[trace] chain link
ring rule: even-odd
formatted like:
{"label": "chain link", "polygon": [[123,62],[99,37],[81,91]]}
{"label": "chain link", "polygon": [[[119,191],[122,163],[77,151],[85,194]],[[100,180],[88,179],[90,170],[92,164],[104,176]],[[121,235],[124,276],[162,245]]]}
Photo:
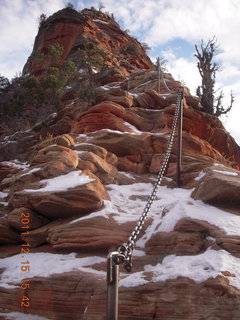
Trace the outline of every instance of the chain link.
{"label": "chain link", "polygon": [[168,142],[164,156],[163,161],[158,174],[156,183],[155,183],[151,194],[148,200],[141,216],[137,224],[129,238],[127,243],[122,244],[122,246],[118,248],[118,252],[125,257],[123,263],[126,271],[130,272],[132,268],[132,262],[131,264],[132,257],[132,253],[137,237],[142,229],[153,202],[156,198],[157,190],[161,183],[168,164],[169,163],[170,155],[172,150],[174,137],[179,116],[182,105],[183,91],[179,90],[175,92],[173,92],[169,89],[165,83],[166,86],[170,92],[178,95],[177,98],[176,107],[173,119],[173,121]]}

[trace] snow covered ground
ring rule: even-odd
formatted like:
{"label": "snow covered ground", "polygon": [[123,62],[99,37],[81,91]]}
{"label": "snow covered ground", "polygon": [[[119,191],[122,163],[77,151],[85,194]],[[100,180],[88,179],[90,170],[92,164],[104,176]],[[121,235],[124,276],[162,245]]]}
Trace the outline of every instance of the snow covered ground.
{"label": "snow covered ground", "polygon": [[10,313],[0,313],[0,316],[4,316],[4,319],[9,320],[50,320],[47,318],[31,314],[27,314],[18,312],[12,312]]}
{"label": "snow covered ground", "polygon": [[[165,186],[161,186],[158,190],[157,197],[150,211],[149,216],[154,219],[150,226],[146,229],[146,233],[142,238],[138,240],[137,245],[143,248],[146,243],[153,233],[160,232],[168,232],[173,231],[176,224],[181,218],[188,217],[205,221],[222,229],[227,235],[240,236],[240,216],[234,215],[207,204],[199,200],[194,200],[191,196],[192,190],[188,190],[179,188],[171,189]],[[128,185],[119,185],[113,184],[106,186],[112,201],[104,200],[105,205],[104,208],[91,214],[72,221],[71,223],[99,216],[103,216],[107,218],[111,215],[119,224],[138,220],[146,204],[146,202],[153,188],[153,184],[149,183],[136,183]]]}
{"label": "snow covered ground", "polygon": [[[169,232],[173,230],[177,222],[184,217],[188,217],[205,221],[222,229],[227,235],[240,236],[240,216],[231,214],[197,200],[191,199],[191,194],[192,190],[187,190],[178,188],[171,189],[164,186],[160,186],[158,191],[156,199],[150,211],[149,216],[152,220],[146,229],[145,234],[137,241],[136,246],[138,250],[134,250],[133,254],[139,256],[143,255],[143,250],[146,243],[155,232]],[[182,256],[170,255],[165,257],[162,262],[155,265],[146,265],[142,272],[133,273],[129,275],[121,274],[122,279],[120,285],[129,287],[146,284],[145,272],[152,272],[152,282],[164,281],[168,279],[172,279],[182,276],[190,278],[197,282],[201,282],[206,280],[211,277],[215,277],[225,271],[229,271],[232,275],[227,277],[233,286],[240,289],[240,259],[233,256],[228,252],[224,250],[215,251],[209,248],[203,253],[193,256]],[[106,186],[112,201],[105,200],[105,206],[100,210],[83,217],[73,220],[71,224],[84,220],[98,216],[102,216],[107,218],[112,217],[120,224],[131,221],[138,221],[143,211],[153,187],[153,183],[135,183],[128,185],[119,185],[111,184]],[[55,273],[67,272],[75,269],[104,276],[107,272],[95,270],[92,265],[106,261],[106,258],[99,257],[77,258],[75,253],[64,255],[60,254],[40,253],[29,253],[23,258],[28,260],[31,268],[28,274],[28,278],[39,276],[48,277]],[[0,268],[7,268],[1,275],[1,286],[9,288],[20,282],[25,277],[19,266],[23,260],[21,254],[6,258],[0,260]],[[69,183],[74,184],[77,177],[78,170],[71,173],[50,180],[55,181],[53,185],[49,182],[46,187],[48,191],[54,189],[64,187],[70,187]],[[65,181],[63,177],[72,178]],[[54,179],[62,179],[56,181]]]}
{"label": "snow covered ground", "polygon": [[[43,253],[28,253],[24,255],[20,254],[16,255],[6,258],[0,260],[0,268],[5,268],[5,271],[1,274],[1,278],[0,287],[11,288],[15,287],[15,284],[20,283],[22,279],[26,279],[26,272],[21,271],[21,265],[27,265],[31,268],[27,273],[27,278],[40,277],[49,277],[53,274],[59,274],[65,272],[69,272],[75,270],[82,270],[80,271],[102,275],[106,273],[93,269],[91,266],[95,264],[104,262],[105,258],[95,256],[83,258],[76,258],[76,253],[65,254],[61,254]],[[28,261],[28,264],[22,264],[20,263]]]}
{"label": "snow covered ground", "polygon": [[120,280],[120,286],[129,287],[133,287],[150,282],[144,279],[144,272],[153,272],[152,282],[164,281],[168,279],[175,279],[178,277],[186,277],[191,279],[198,283],[202,282],[210,278],[214,278],[219,275],[225,276],[221,273],[228,270],[232,275],[226,277],[231,285],[239,289],[240,289],[240,259],[232,256],[229,252],[222,250],[217,251],[209,248],[203,253],[193,256],[183,256],[169,255],[164,258],[162,262],[155,265],[145,265],[144,271],[131,274]]}

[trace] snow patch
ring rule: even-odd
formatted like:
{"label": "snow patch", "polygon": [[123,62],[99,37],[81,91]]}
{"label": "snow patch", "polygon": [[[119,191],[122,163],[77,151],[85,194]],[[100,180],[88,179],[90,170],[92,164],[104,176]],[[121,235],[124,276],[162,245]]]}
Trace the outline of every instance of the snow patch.
{"label": "snow patch", "polygon": [[134,131],[134,133],[139,134],[143,133],[139,131],[136,127],[131,124],[127,122],[122,123],[130,129]]}
{"label": "snow patch", "polygon": [[197,177],[196,176],[195,180],[198,181],[206,175],[206,172],[202,171],[201,171]]}
{"label": "snow patch", "polygon": [[23,313],[17,312],[12,312],[10,313],[0,313],[0,316],[2,316],[7,320],[49,320],[49,318],[44,317],[36,315]]}
{"label": "snow patch", "polygon": [[8,206],[8,202],[0,202],[0,205],[7,206]]}
{"label": "snow patch", "polygon": [[102,20],[98,19],[94,19],[91,21],[97,22],[103,24],[108,24],[108,23]]}
{"label": "snow patch", "polygon": [[21,176],[23,176],[31,174],[35,172],[37,172],[41,170],[41,168],[34,168],[29,171],[29,172],[21,174]]}
{"label": "snow patch", "polygon": [[[200,200],[194,200],[191,196],[192,190],[188,190],[179,188],[171,189],[161,185],[158,190],[156,200],[154,201],[149,213],[149,217],[153,220],[145,230],[145,234],[138,240],[136,244],[138,248],[144,248],[146,243],[154,233],[161,232],[168,232],[173,231],[176,224],[180,219],[187,217],[194,219],[203,220],[222,229],[227,235],[240,236],[240,216],[231,214],[205,203]],[[106,186],[108,192],[112,201],[104,200],[104,207],[100,210],[72,221],[71,223],[75,223],[79,221],[96,217],[101,216],[107,219],[111,216],[117,223],[121,224],[133,221],[138,221],[146,205],[148,199],[152,191],[153,187],[153,183],[135,183],[128,185],[118,185],[112,184]]]}
{"label": "snow patch", "polygon": [[8,196],[8,193],[0,192],[0,198],[4,198]]}
{"label": "snow patch", "polygon": [[218,163],[214,163],[213,166],[217,166],[224,167],[223,165]]}
{"label": "snow patch", "polygon": [[79,174],[83,173],[80,169],[79,171],[73,171],[67,174],[56,177],[49,179],[45,179],[40,181],[41,184],[46,184],[46,186],[42,188],[38,189],[26,189],[23,191],[28,192],[45,192],[60,191],[64,191],[70,189],[68,188],[73,188],[79,186],[92,182],[95,179],[92,179],[87,176],[80,176]]}
{"label": "snow patch", "polygon": [[49,277],[54,274],[59,274],[65,272],[69,272],[75,270],[79,270],[84,272],[88,272],[102,275],[106,273],[104,272],[98,271],[90,267],[95,264],[105,262],[107,259],[100,257],[96,256],[83,258],[76,258],[77,253],[63,254],[41,253],[27,253],[23,259],[22,254],[16,255],[2,259],[0,259],[0,263],[1,267],[6,269],[1,275],[1,282],[0,287],[11,288],[17,286],[14,284],[22,282],[20,281],[26,278],[25,272],[22,272],[20,267],[22,262],[29,261],[29,264],[24,264],[30,266],[30,270],[26,273],[28,278],[39,277]]}
{"label": "snow patch", "polygon": [[224,175],[233,176],[238,176],[238,173],[229,171],[226,171],[222,170],[224,171],[219,170],[215,170],[215,168],[213,171]]}
{"label": "snow patch", "polygon": [[[240,259],[233,256],[228,252],[224,250],[217,251],[209,248],[204,253],[194,256],[182,256],[170,255],[164,258],[162,262],[154,266],[152,265],[146,265],[143,272],[138,272],[125,277],[125,278],[120,281],[120,286],[129,287],[133,287],[147,283],[144,279],[144,272],[153,272],[152,282],[161,282],[170,279],[175,279],[179,277],[186,277],[191,279],[198,283],[205,281],[210,278],[214,278],[219,275],[223,276],[229,280],[230,285],[240,289],[240,271],[239,267],[240,263]],[[228,271],[235,276],[224,276],[221,272]]]}
{"label": "snow patch", "polygon": [[12,168],[23,169],[27,169],[30,165],[25,162],[23,163],[17,160],[13,160],[11,161],[5,161],[1,162],[2,165],[6,165],[12,167]]}

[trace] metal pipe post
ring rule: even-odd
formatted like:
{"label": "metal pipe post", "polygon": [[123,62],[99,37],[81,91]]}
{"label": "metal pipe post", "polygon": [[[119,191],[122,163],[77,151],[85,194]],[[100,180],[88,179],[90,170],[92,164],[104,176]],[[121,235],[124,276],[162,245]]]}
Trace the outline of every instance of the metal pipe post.
{"label": "metal pipe post", "polygon": [[157,93],[160,93],[160,60],[158,56],[157,61]]}
{"label": "metal pipe post", "polygon": [[179,189],[181,186],[181,171],[182,153],[182,128],[183,110],[183,106],[182,102],[183,96],[181,98],[179,115],[178,124],[178,131],[177,148],[177,160],[176,177],[176,184]]}
{"label": "metal pipe post", "polygon": [[119,272],[119,265],[117,261],[119,254],[119,252],[115,251],[117,252],[113,252],[109,253],[107,260],[107,320],[118,320],[118,292]]}

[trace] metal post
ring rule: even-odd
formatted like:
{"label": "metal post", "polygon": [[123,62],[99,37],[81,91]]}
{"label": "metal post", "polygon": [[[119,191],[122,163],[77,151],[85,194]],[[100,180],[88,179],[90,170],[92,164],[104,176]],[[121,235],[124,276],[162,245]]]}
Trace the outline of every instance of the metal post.
{"label": "metal post", "polygon": [[160,60],[158,56],[157,61],[157,93],[160,93]]}
{"label": "metal post", "polygon": [[118,262],[119,252],[116,251],[114,252],[109,253],[107,261],[107,320],[117,320],[118,318],[118,292],[119,272],[119,264]]}
{"label": "metal post", "polygon": [[180,107],[178,123],[178,131],[177,148],[177,160],[176,177],[176,184],[179,189],[181,186],[181,171],[182,153],[182,128],[183,110],[183,106],[182,101],[183,97],[182,95],[180,103]]}

